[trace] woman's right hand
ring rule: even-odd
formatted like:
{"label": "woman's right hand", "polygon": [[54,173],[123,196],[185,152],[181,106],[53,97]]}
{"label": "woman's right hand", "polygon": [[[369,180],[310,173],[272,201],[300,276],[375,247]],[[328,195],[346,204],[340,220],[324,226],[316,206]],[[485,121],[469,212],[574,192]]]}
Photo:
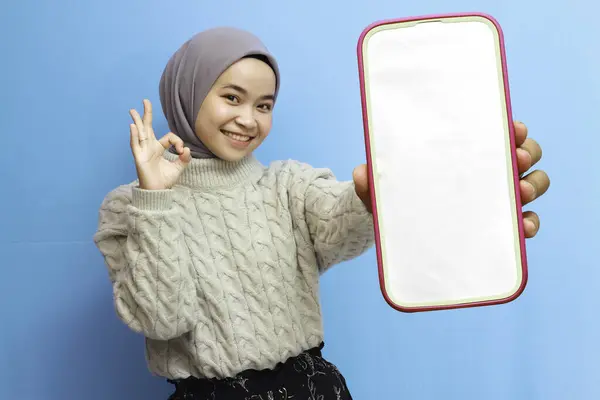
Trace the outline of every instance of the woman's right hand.
{"label": "woman's right hand", "polygon": [[[190,149],[184,146],[183,141],[173,133],[168,133],[159,140],[155,137],[152,126],[152,106],[149,100],[144,100],[144,115],[142,120],[135,109],[130,110],[130,114],[134,122],[130,127],[130,143],[135,162],[140,188],[148,190],[162,190],[171,188],[189,163],[191,159]],[[178,160],[170,161],[164,158],[162,153],[173,144],[179,156]]]}

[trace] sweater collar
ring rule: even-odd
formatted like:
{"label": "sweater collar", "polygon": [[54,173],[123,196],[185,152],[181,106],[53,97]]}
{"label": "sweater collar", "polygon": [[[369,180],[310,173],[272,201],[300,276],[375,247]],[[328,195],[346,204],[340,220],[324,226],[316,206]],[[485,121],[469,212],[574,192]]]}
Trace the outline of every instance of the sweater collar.
{"label": "sweater collar", "polygon": [[[227,161],[217,158],[209,158],[203,159],[197,158],[193,158],[178,180],[178,184],[192,188],[211,189],[232,187],[242,183],[254,183],[258,181],[264,172],[264,166],[251,154],[239,161],[233,162]],[[178,155],[165,151],[164,156],[167,160],[172,161],[177,159]]]}

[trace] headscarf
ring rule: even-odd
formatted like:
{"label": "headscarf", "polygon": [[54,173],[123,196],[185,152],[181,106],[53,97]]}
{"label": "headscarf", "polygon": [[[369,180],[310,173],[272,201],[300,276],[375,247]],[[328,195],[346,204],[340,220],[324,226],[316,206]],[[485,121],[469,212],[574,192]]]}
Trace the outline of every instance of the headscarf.
{"label": "headscarf", "polygon": [[249,32],[237,28],[225,27],[217,27],[200,32],[184,43],[172,56],[168,62],[161,77],[159,91],[163,111],[171,131],[181,138],[186,146],[190,148],[192,158],[212,158],[216,157],[202,142],[195,133],[195,122],[202,103],[215,82],[224,71],[236,62],[245,57],[252,56],[263,56],[275,73],[276,79],[275,99],[278,93],[280,80],[277,62],[258,37]]}

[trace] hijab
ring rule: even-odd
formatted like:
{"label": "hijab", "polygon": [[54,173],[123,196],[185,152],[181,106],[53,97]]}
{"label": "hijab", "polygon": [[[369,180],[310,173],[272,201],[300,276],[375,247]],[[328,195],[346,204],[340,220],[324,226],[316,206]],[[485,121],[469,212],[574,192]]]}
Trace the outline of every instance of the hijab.
{"label": "hijab", "polygon": [[278,93],[280,80],[278,66],[276,60],[259,39],[251,33],[240,29],[228,27],[218,27],[203,31],[195,35],[183,44],[172,56],[169,60],[160,79],[159,91],[162,108],[169,125],[169,129],[183,140],[185,146],[190,147],[192,158],[212,158],[216,157],[202,142],[195,133],[195,122],[202,103],[215,82],[223,72],[236,62],[245,57],[258,57],[266,62],[274,71],[276,78],[275,99]]}

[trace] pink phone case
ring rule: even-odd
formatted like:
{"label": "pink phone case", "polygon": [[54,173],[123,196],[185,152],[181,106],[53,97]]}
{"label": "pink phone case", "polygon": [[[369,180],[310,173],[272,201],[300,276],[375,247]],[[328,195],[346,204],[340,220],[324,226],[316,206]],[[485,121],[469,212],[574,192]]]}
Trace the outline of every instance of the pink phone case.
{"label": "pink phone case", "polygon": [[[364,29],[358,41],[357,49],[364,131],[365,137],[365,145],[371,190],[371,195],[373,210],[375,237],[380,287],[386,302],[394,309],[404,312],[418,312],[461,308],[496,305],[513,301],[522,294],[527,283],[528,275],[525,240],[523,228],[522,206],[519,187],[520,177],[518,171],[510,95],[503,34],[499,23],[492,17],[483,13],[456,13],[452,14],[443,14],[384,20],[371,24]],[[491,21],[497,30],[499,41],[499,52],[501,59],[508,122],[510,133],[510,143],[515,194],[522,273],[522,278],[520,286],[511,296],[495,300],[454,304],[417,307],[405,307],[395,303],[390,298],[386,292],[382,257],[380,223],[377,206],[377,198],[374,183],[373,163],[370,142],[370,138],[365,79],[363,44],[366,36],[375,28],[394,23],[416,21],[440,20],[457,17],[481,17]]]}

